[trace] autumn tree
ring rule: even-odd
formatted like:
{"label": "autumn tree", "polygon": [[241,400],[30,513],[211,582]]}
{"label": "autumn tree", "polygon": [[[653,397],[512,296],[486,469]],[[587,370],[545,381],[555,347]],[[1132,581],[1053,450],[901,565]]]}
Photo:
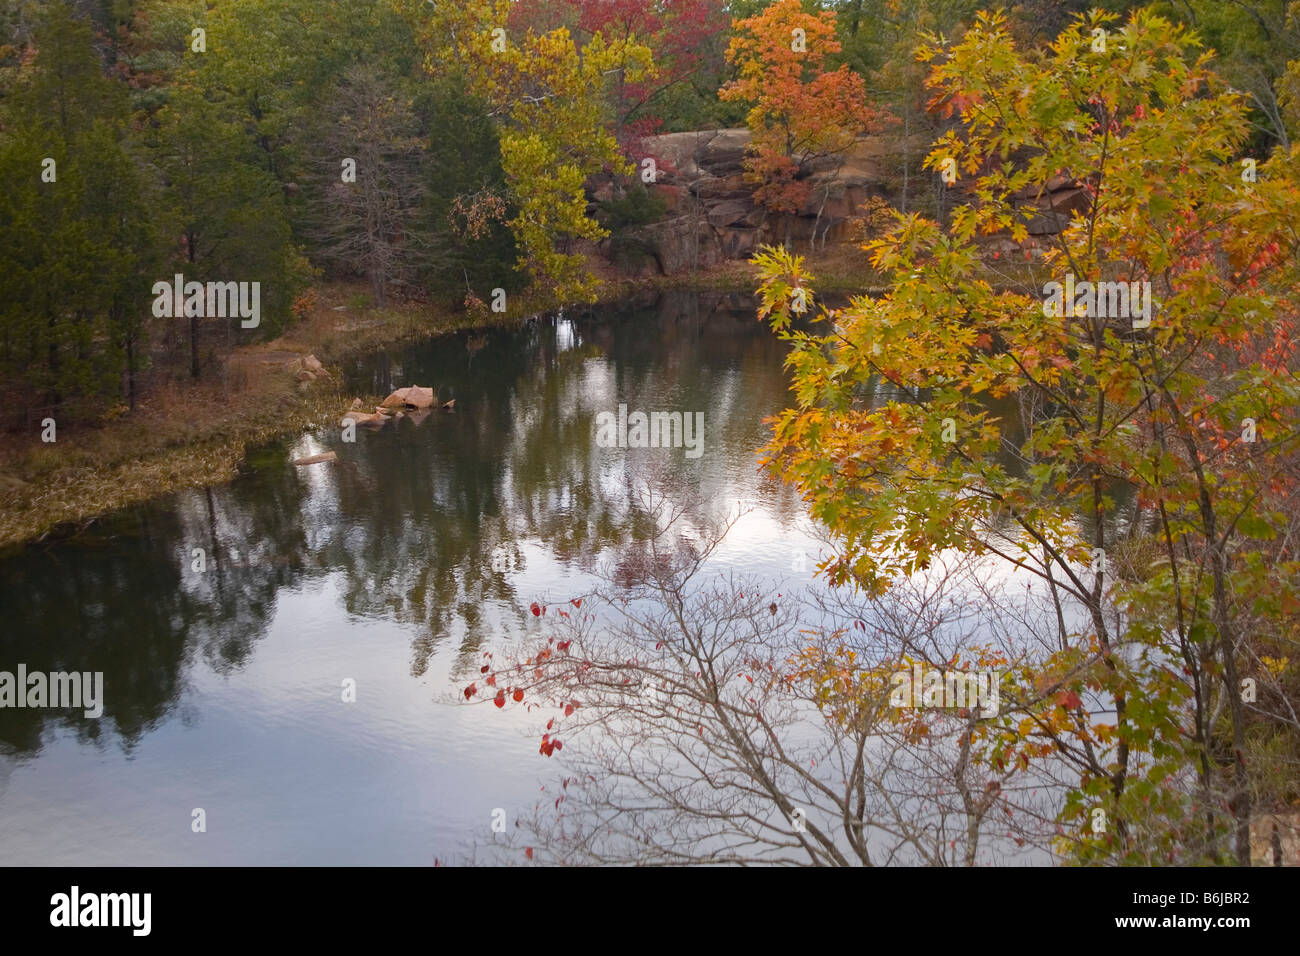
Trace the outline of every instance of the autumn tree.
{"label": "autumn tree", "polygon": [[950,662],[979,615],[963,611],[977,575],[970,566],[886,597],[862,600],[842,594],[819,598],[784,593],[770,582],[716,572],[709,561],[729,526],[685,529],[685,509],[652,490],[639,501],[648,536],[623,548],[594,592],[552,605],[531,604],[532,634],[518,651],[485,651],[461,691],[466,704],[486,710],[518,708],[535,715],[539,756],[555,761],[557,781],[547,787],[512,852],[544,862],[591,865],[773,864],[826,866],[967,865],[1002,858],[1031,841],[1042,850],[1049,842],[1027,775],[1014,761],[999,770],[971,761],[970,728],[981,721],[976,709],[918,710],[892,704],[893,674],[920,659]]}
{"label": "autumn tree", "polygon": [[[1288,63],[1285,72],[1277,80],[1275,85],[1278,103],[1282,113],[1283,127],[1291,141],[1300,139],[1300,56]],[[1288,7],[1288,26],[1294,31],[1300,34],[1300,0],[1293,0]]]}
{"label": "autumn tree", "polygon": [[589,177],[605,168],[628,175],[631,171],[611,130],[604,96],[608,77],[617,72],[629,82],[640,82],[652,73],[649,49],[630,39],[607,40],[600,32],[584,42],[577,42],[567,27],[519,36],[508,35],[511,3],[479,1],[462,6],[407,3],[406,8],[426,52],[425,67],[436,76],[465,72],[469,90],[486,102],[499,123],[501,156],[513,212],[509,222],[520,249],[519,267],[558,299],[594,299],[594,279],[587,273],[582,255],[569,249],[575,240],[595,241],[608,234],[586,212],[585,184]]}
{"label": "autumn tree", "polygon": [[629,79],[624,70],[614,74],[611,92],[615,136],[633,158],[640,138],[659,132],[667,115],[684,109],[684,100],[702,98],[695,82],[701,81],[710,96],[715,95],[720,74],[725,65],[723,45],[728,24],[721,2],[714,0],[571,0],[577,11],[577,28],[582,34],[643,43],[651,50],[656,70],[654,76],[638,82]]}
{"label": "autumn tree", "polygon": [[[1246,104],[1218,83],[1192,34],[1145,10],[1121,26],[1100,12],[1076,21],[1041,57],[1019,51],[1000,15],[982,15],[959,43],[925,48],[936,105],[952,105],[961,125],[936,143],[926,165],[972,179],[977,203],[956,209],[950,230],[916,215],[900,216],[894,233],[869,245],[875,266],[896,277],[889,294],[821,313],[825,331],[794,330],[791,310],[811,302],[812,277],[782,249],[762,252],[762,313],[790,342],[796,404],[776,418],[766,460],[775,473],[799,485],[812,514],[837,533],[841,546],[824,568],[832,581],[879,593],[948,552],[997,558],[1040,579],[1057,611],[1057,638],[1032,663],[1030,689],[999,730],[986,732],[975,756],[996,768],[1012,761],[1063,761],[1077,776],[1061,815],[1062,848],[1084,860],[1220,861],[1229,834],[1236,862],[1248,865],[1251,804],[1275,736],[1300,730],[1275,700],[1264,706],[1253,687],[1267,678],[1262,661],[1294,652],[1300,585],[1294,508],[1300,393],[1295,368],[1300,191],[1295,148],[1256,163],[1238,153],[1247,136]],[[1069,223],[1025,279],[985,272],[984,236],[997,235],[1022,243],[1038,208],[1024,202],[1063,176],[1079,184],[1083,200],[1062,216]]]}
{"label": "autumn tree", "polygon": [[1292,140],[1284,119],[1279,93],[1283,88],[1278,80],[1286,73],[1288,61],[1300,60],[1300,11],[1293,0],[1242,0],[1238,3],[1224,4],[1206,0],[1192,0],[1175,10],[1217,55],[1214,65],[1216,73],[1247,97],[1252,125],[1252,143],[1261,149],[1279,144],[1287,148]]}
{"label": "autumn tree", "polygon": [[841,51],[833,13],[805,14],[798,0],[779,0],[757,15],[732,24],[736,32],[726,55],[739,74],[718,92],[722,100],[752,103],[746,122],[753,136],[746,168],[757,200],[773,212],[796,213],[810,201],[812,191],[803,178],[815,164],[833,161],[851,147],[858,136],[879,129],[878,115],[867,102],[864,80],[845,63],[831,71],[828,60]]}

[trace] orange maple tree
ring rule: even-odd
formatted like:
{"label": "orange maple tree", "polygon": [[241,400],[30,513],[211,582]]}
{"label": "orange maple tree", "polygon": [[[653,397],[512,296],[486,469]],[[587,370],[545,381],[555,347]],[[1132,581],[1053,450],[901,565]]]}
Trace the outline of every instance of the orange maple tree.
{"label": "orange maple tree", "polygon": [[754,196],[772,212],[796,213],[810,199],[810,187],[802,178],[812,164],[848,150],[859,135],[881,129],[880,115],[867,101],[863,78],[845,65],[828,71],[827,60],[842,49],[835,37],[835,17],[831,12],[804,13],[798,0],[780,0],[756,16],[733,22],[736,35],[731,41],[726,58],[738,67],[738,78],[724,85],[719,92],[721,100],[753,103],[746,120],[753,137],[746,165],[748,179],[758,185]]}

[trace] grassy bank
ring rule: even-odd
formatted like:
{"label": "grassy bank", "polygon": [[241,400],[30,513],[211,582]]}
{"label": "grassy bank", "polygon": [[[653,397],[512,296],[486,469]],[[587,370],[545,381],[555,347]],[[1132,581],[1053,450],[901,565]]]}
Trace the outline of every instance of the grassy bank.
{"label": "grassy bank", "polygon": [[[84,526],[97,516],[178,489],[229,481],[250,445],[337,421],[353,396],[342,394],[337,363],[359,353],[481,325],[515,323],[548,305],[520,296],[507,314],[459,315],[431,306],[402,306],[389,309],[352,309],[342,305],[356,291],[345,286],[318,289],[318,305],[288,333],[273,341],[237,349],[199,382],[169,382],[144,392],[133,412],[98,424],[59,425],[54,443],[44,443],[36,432],[0,435],[0,550],[42,539],[60,525]],[[292,367],[300,359],[313,353],[331,372],[311,382],[297,382]]]}

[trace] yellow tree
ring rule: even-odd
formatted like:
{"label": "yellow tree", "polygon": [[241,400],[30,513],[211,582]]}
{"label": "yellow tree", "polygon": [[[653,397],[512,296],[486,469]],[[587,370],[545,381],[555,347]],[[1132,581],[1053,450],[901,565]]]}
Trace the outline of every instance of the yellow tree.
{"label": "yellow tree", "polygon": [[[1025,663],[1016,702],[978,730],[993,767],[1050,759],[1078,774],[1059,819],[1081,859],[1220,862],[1230,832],[1236,861],[1248,864],[1251,803],[1267,770],[1269,739],[1299,729],[1282,705],[1254,695],[1264,665],[1294,653],[1300,596],[1294,461],[1300,442],[1300,381],[1296,377],[1300,215],[1299,149],[1280,150],[1266,163],[1239,155],[1247,133],[1244,103],[1212,74],[1194,36],[1142,10],[1121,28],[1102,12],[1077,20],[1042,54],[1018,50],[1001,16],[982,15],[959,44],[924,48],[937,101],[957,111],[962,125],[938,141],[926,165],[973,177],[977,203],[957,209],[950,229],[911,214],[871,247],[875,266],[895,276],[891,293],[822,315],[821,333],[793,329],[790,312],[812,300],[803,264],[780,249],[763,253],[763,314],[789,339],[797,405],[777,417],[767,459],[840,539],[839,554],[825,566],[832,580],[884,592],[896,578],[926,569],[944,551],[995,559],[1037,578],[1057,609],[1056,648]],[[1021,289],[993,286],[980,266],[980,237],[998,234],[1023,243],[1036,208],[1021,201],[1065,174],[1079,183],[1082,200],[1042,261],[1043,274]]]}
{"label": "yellow tree", "polygon": [[580,254],[564,248],[572,239],[599,240],[609,233],[586,214],[585,182],[605,167],[626,175],[632,172],[609,127],[611,118],[606,96],[611,77],[619,73],[626,82],[637,82],[654,75],[650,50],[633,37],[608,40],[598,32],[581,45],[564,26],[542,33],[512,23],[513,5],[507,0],[474,0],[466,5],[401,2],[417,30],[430,73],[464,72],[474,93],[484,99],[499,122],[502,163],[514,213],[508,222],[521,248],[519,267],[560,299],[594,299],[595,283]]}

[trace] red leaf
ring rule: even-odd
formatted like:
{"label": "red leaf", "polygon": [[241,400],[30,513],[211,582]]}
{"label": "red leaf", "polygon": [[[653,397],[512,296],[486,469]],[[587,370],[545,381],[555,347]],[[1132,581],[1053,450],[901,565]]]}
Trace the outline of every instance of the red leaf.
{"label": "red leaf", "polygon": [[566,651],[569,647],[571,642],[569,641],[564,641],[556,644],[557,650]]}
{"label": "red leaf", "polygon": [[574,712],[576,705],[571,703],[566,705],[564,713],[566,717],[570,716]]}
{"label": "red leaf", "polygon": [[562,750],[563,745],[561,741],[555,740],[553,743],[553,748],[556,750]]}
{"label": "red leaf", "polygon": [[486,674],[489,670],[489,665],[486,664],[481,667],[480,672]]}
{"label": "red leaf", "polygon": [[503,708],[505,704],[505,692],[502,690],[498,690],[497,694],[493,701],[498,708]]}
{"label": "red leaf", "polygon": [[775,615],[778,609],[776,603],[774,602],[769,605],[770,614]]}
{"label": "red leaf", "polygon": [[554,722],[554,718],[551,718],[546,726],[548,731],[552,729]]}
{"label": "red leaf", "polygon": [[582,603],[582,599],[571,599],[571,604],[576,608],[580,608]]}
{"label": "red leaf", "polygon": [[465,689],[464,693],[466,700],[470,699],[476,691],[476,686],[473,682]]}
{"label": "red leaf", "polygon": [[496,682],[495,675],[489,675],[485,682],[487,686],[495,686]]}
{"label": "red leaf", "polygon": [[540,605],[537,602],[533,602],[530,606],[530,610],[534,616],[540,616],[542,612]]}
{"label": "red leaf", "polygon": [[515,689],[513,694],[513,698],[515,702],[519,702],[523,700],[524,695],[524,691],[521,689]]}
{"label": "red leaf", "polygon": [[525,855],[527,859],[532,860],[533,858],[533,849],[529,846],[525,851]]}

